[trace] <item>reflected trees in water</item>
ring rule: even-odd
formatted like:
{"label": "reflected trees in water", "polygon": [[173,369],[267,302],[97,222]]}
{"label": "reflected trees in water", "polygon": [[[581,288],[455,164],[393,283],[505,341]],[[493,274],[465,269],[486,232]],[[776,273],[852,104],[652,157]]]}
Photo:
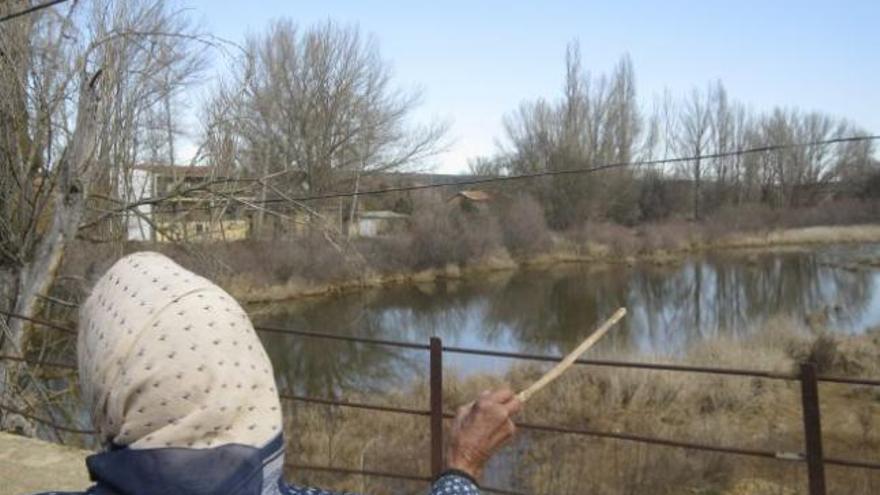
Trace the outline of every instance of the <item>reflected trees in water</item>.
{"label": "reflected trees in water", "polygon": [[[286,312],[258,319],[262,323],[310,331],[426,343],[432,335],[441,336],[446,344],[543,353],[562,353],[574,346],[602,320],[622,305],[631,311],[621,326],[600,342],[593,355],[623,354],[631,357],[672,355],[686,351],[694,342],[720,335],[743,336],[773,315],[786,314],[800,319],[812,312],[833,308],[828,323],[831,330],[860,331],[866,326],[880,323],[875,294],[879,276],[873,271],[850,271],[827,265],[821,253],[747,254],[695,257],[673,265],[615,265],[601,268],[578,264],[543,270],[524,270],[500,276],[390,288],[290,305]],[[376,390],[411,382],[415,376],[422,380],[427,374],[427,353],[386,347],[267,333],[264,338],[279,375],[281,389],[335,396],[344,389]]]}

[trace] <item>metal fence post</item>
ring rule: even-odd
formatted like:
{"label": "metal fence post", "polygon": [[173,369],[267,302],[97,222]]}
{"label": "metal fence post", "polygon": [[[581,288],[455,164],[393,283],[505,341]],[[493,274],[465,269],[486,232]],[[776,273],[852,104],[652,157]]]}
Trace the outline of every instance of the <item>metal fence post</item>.
{"label": "metal fence post", "polygon": [[826,495],[824,464],[822,446],[822,436],[816,365],[812,363],[802,363],[800,369],[801,390],[805,440],[806,458],[809,481],[809,495]]}
{"label": "metal fence post", "polygon": [[432,478],[436,478],[443,471],[443,407],[442,384],[442,342],[440,338],[432,337],[430,341],[430,413],[431,429],[431,468]]}

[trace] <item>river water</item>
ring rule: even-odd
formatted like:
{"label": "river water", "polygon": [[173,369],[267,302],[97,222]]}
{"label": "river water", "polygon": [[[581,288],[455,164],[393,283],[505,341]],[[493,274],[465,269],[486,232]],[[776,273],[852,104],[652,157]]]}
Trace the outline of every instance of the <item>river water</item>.
{"label": "river water", "polygon": [[[732,252],[704,255],[661,266],[650,264],[571,264],[547,268],[491,273],[462,279],[370,290],[333,297],[296,301],[256,310],[255,323],[315,332],[426,343],[431,336],[441,337],[445,345],[560,355],[570,349],[618,307],[627,306],[630,315],[589,353],[590,357],[626,356],[630,359],[675,357],[702,340],[720,335],[745,336],[759,329],[766,318],[781,314],[803,319],[810,315],[822,315],[832,331],[856,333],[880,324],[880,270],[851,268],[854,261],[878,256],[880,245],[831,247],[785,252]],[[264,340],[275,365],[281,389],[319,395],[337,394],[347,389],[386,390],[427,376],[427,352],[286,335],[264,334]],[[465,375],[476,373],[503,373],[513,360],[445,353],[444,372]]]}

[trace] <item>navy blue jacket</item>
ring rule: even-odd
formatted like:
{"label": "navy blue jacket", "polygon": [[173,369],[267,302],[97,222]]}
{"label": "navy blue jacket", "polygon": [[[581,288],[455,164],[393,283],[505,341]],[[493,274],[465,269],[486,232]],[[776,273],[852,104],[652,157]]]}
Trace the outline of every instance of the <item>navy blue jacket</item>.
{"label": "navy blue jacket", "polygon": [[[287,495],[338,495],[321,489],[286,484],[282,478],[284,452],[282,435],[279,435],[261,449],[235,444],[231,444],[209,449],[166,448],[137,450],[120,448],[89,456],[86,461],[90,477],[96,483],[85,492],[49,492],[41,495]],[[430,495],[479,495],[479,490],[473,480],[458,472],[448,472],[438,478],[431,487]]]}

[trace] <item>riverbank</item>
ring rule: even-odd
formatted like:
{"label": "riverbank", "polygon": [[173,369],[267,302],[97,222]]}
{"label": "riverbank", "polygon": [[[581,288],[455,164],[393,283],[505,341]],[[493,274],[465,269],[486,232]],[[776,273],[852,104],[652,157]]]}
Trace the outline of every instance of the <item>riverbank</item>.
{"label": "riverbank", "polygon": [[[516,421],[795,454],[803,451],[799,382],[598,367],[576,367],[534,398]],[[527,493],[638,493],[644,495],[699,494],[711,495],[793,495],[804,492],[806,476],[802,464],[719,454],[585,436],[520,430],[519,440],[506,448],[488,470],[486,484],[505,486]],[[401,473],[428,473],[429,425],[425,417],[287,401],[283,403],[289,462]],[[825,328],[817,330],[789,317],[775,317],[739,338],[719,337],[699,343],[674,363],[759,369],[772,372],[794,372],[800,362],[814,361],[822,375],[880,378],[880,328],[857,335],[840,335]],[[880,389],[822,382],[820,389],[825,456],[880,462]],[[30,493],[53,489],[79,490],[88,485],[83,462],[88,452],[0,433],[0,495]],[[460,378],[450,369],[444,378],[444,408],[450,412],[485,389],[506,384],[518,390],[533,382],[550,365],[521,365],[503,374],[487,373]],[[285,475],[294,482],[362,493],[414,493],[423,491],[424,484],[378,478],[290,469]],[[415,376],[410,384],[389,392],[339,392],[337,399],[424,410],[430,396],[423,376]],[[873,495],[880,486],[880,472],[827,467],[829,494]],[[602,354],[603,359],[633,360],[633,356]]]}
{"label": "riverbank", "polygon": [[255,278],[247,271],[219,277],[220,284],[241,302],[257,304],[336,294],[357,290],[404,284],[414,284],[484,275],[489,272],[508,271],[526,267],[543,267],[566,263],[631,264],[642,262],[658,264],[674,263],[694,254],[740,250],[766,250],[808,248],[824,245],[862,243],[880,243],[880,225],[828,226],[728,234],[712,238],[698,230],[661,225],[653,229],[626,229],[616,226],[612,232],[599,232],[593,239],[581,242],[570,236],[555,236],[549,246],[538,254],[513,256],[503,250],[495,250],[477,260],[464,263],[448,263],[444,266],[419,270],[399,270],[383,271],[368,267],[361,270],[345,271],[349,275],[329,281],[322,281],[293,274],[283,280],[268,284]]}
{"label": "riverbank", "polygon": [[[578,366],[532,400],[517,421],[776,452],[797,453],[804,451],[799,382],[790,381]],[[806,474],[801,464],[575,435],[520,430],[519,441],[505,450],[488,474],[487,484],[510,487],[527,493],[604,493],[757,495],[805,493]],[[299,403],[286,406],[287,430],[299,433],[290,446],[292,462],[403,472],[427,472],[427,423],[424,418]],[[678,361],[684,364],[755,368],[776,372],[794,372],[801,361],[813,361],[824,375],[880,377],[880,329],[857,336],[836,336],[826,331],[814,332],[800,322],[778,316],[742,339],[716,338],[696,346]],[[820,388],[825,456],[876,461],[880,447],[880,390],[823,383]],[[444,379],[444,403],[449,412],[484,389],[508,384],[519,390],[540,376],[545,366],[518,366],[502,376],[487,374],[460,379],[449,373]],[[827,468],[829,493],[873,494],[880,485],[880,474],[870,470]],[[410,389],[384,395],[347,393],[339,399],[421,409],[428,403],[428,388],[418,379]],[[306,473],[309,481],[348,490],[363,488],[363,478]],[[378,479],[367,482],[371,492],[400,492],[403,485]]]}

